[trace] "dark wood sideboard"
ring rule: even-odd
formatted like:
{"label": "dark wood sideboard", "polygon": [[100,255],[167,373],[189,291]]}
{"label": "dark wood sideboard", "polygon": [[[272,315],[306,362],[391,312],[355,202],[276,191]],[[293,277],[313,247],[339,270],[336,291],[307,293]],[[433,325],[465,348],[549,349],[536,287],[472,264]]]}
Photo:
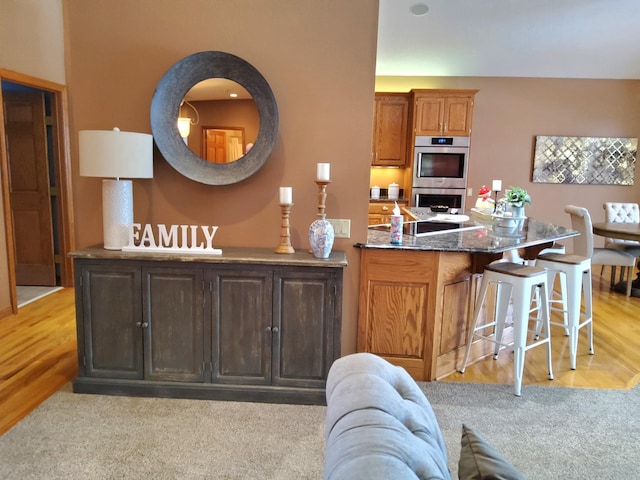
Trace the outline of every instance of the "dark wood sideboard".
{"label": "dark wood sideboard", "polygon": [[279,255],[268,249],[223,248],[223,255],[166,254],[112,251],[93,247],[70,253],[74,263],[79,372],[73,384],[74,391],[80,393],[312,404],[324,404],[326,376],[333,361],[341,355],[343,269],[347,266],[346,253],[334,250],[328,260],[316,259],[307,252]]}

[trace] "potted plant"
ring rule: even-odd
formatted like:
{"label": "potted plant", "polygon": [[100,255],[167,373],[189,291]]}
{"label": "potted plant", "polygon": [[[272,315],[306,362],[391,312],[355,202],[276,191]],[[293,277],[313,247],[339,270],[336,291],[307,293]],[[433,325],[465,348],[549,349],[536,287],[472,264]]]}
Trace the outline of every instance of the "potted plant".
{"label": "potted plant", "polygon": [[516,207],[522,207],[526,204],[531,204],[531,199],[527,191],[519,187],[511,187],[505,192],[506,202],[510,205]]}
{"label": "potted plant", "polygon": [[510,207],[514,217],[524,217],[524,206],[532,203],[530,196],[527,191],[519,187],[511,187],[505,192],[505,198],[506,202]]}

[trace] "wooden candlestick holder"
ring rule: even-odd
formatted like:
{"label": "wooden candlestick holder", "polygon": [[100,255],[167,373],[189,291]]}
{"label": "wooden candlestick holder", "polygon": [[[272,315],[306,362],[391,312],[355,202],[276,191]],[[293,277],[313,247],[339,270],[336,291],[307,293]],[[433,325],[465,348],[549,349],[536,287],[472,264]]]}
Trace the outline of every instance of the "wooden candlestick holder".
{"label": "wooden candlestick holder", "polygon": [[318,186],[319,189],[318,194],[318,218],[324,220],[326,216],[325,212],[326,200],[327,195],[326,192],[326,188],[329,183],[331,183],[330,180],[320,180],[316,179],[315,182]]}
{"label": "wooden candlestick holder", "polygon": [[286,254],[295,253],[295,251],[290,242],[290,229],[289,218],[292,204],[280,204],[281,210],[281,225],[280,244],[275,250],[276,253]]}

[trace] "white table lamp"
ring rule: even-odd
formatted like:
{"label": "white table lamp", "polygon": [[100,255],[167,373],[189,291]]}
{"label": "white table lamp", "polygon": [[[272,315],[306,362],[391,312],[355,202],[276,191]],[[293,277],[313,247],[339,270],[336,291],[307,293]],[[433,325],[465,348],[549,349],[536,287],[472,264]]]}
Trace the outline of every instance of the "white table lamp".
{"label": "white table lamp", "polygon": [[126,132],[121,132],[117,127],[111,131],[95,130],[79,131],[79,154],[80,176],[107,177],[116,179],[103,179],[102,192],[104,249],[120,250],[129,243],[128,228],[133,222],[133,190],[131,180],[121,180],[120,177],[129,178],[153,178],[153,137],[149,134]]}

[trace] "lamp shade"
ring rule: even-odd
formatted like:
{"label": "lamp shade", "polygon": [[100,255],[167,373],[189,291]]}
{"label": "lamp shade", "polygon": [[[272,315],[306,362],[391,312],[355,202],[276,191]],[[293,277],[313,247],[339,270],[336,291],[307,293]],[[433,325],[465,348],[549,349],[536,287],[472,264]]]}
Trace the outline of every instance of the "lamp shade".
{"label": "lamp shade", "polygon": [[79,132],[79,152],[80,176],[115,178],[153,178],[153,137],[149,134],[129,132],[123,132],[116,128],[112,130],[84,130]]}
{"label": "lamp shade", "polygon": [[184,138],[188,137],[190,133],[190,129],[191,119],[188,117],[179,117],[177,123],[177,124],[180,134],[181,137]]}

